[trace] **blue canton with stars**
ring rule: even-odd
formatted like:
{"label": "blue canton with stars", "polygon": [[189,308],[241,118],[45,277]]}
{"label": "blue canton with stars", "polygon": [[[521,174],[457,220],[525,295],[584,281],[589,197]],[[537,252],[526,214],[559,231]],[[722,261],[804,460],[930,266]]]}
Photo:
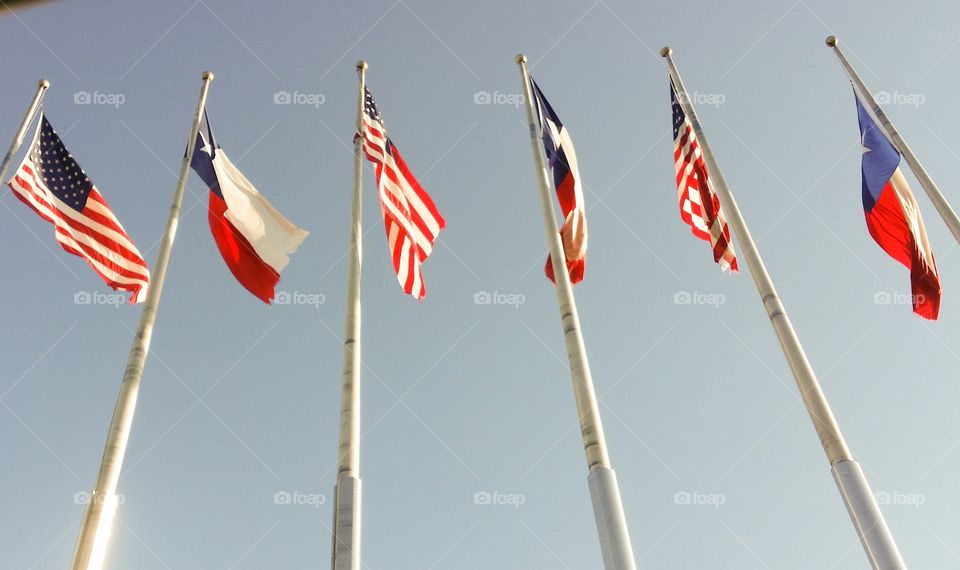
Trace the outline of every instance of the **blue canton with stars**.
{"label": "blue canton with stars", "polygon": [[862,200],[865,211],[870,212],[876,204],[884,190],[899,166],[901,156],[894,146],[886,137],[864,107],[855,92],[855,97],[861,134],[862,160],[861,166],[862,176]]}
{"label": "blue canton with stars", "polygon": [[[530,83],[541,127],[541,137],[550,170],[553,176],[555,189],[559,190],[571,171],[563,142],[554,138],[554,129],[558,134],[563,131],[564,127],[556,113],[543,94],[538,85],[531,76]],[[553,124],[552,128],[547,124]]]}
{"label": "blue canton with stars", "polygon": [[388,153],[392,153],[392,142],[387,135],[384,122],[370,91],[365,86],[364,90],[365,96],[364,108],[365,112],[369,118],[380,126],[380,130],[385,139],[385,151]]}
{"label": "blue canton with stars", "polygon": [[38,169],[37,175],[44,183],[47,188],[61,201],[77,211],[83,211],[89,194],[93,188],[93,184],[67,150],[45,116],[41,116],[41,127],[39,139],[32,150],[32,158]]}
{"label": "blue canton with stars", "polygon": [[686,117],[676,95],[674,87],[671,80],[670,90],[673,119],[673,132],[674,140],[676,140],[680,134],[680,131],[683,127],[686,120]]}
{"label": "blue canton with stars", "polygon": [[382,118],[373,99],[372,95],[368,89],[364,88],[365,96],[365,112],[372,120],[379,123],[382,128],[384,125]]}

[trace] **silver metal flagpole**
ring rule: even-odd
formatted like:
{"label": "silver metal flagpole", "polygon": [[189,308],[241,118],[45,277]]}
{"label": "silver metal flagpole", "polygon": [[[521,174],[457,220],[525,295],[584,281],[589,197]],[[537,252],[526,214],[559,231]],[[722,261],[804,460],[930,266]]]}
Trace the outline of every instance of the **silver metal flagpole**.
{"label": "silver metal flagpole", "polygon": [[359,136],[355,138],[354,159],[354,183],[352,201],[352,218],[348,262],[347,289],[340,417],[338,473],[335,489],[333,540],[331,557],[333,570],[359,570],[361,554],[361,481],[359,475],[360,414],[361,356],[361,272],[362,250],[362,119],[365,103],[365,74],[368,64],[362,60],[357,63],[359,81],[356,126]]}
{"label": "silver metal flagpole", "polygon": [[198,130],[213,73],[207,71],[202,74],[203,82],[188,141],[163,238],[160,245],[137,330],[134,336],[107,438],[99,473],[82,521],[71,568],[75,570],[98,570],[103,567],[109,538],[117,504],[116,489],[131,429],[140,385],[156,318],[157,311],[174,240]]}
{"label": "silver metal flagpole", "polygon": [[521,54],[515,57],[521,71],[530,137],[537,173],[548,244],[551,257],[566,349],[572,377],[575,397],[588,466],[588,481],[605,570],[635,570],[636,566],[615,473],[611,467],[575,301],[567,269],[557,221],[552,189],[541,153],[539,137],[525,55]]}
{"label": "silver metal flagpole", "polygon": [[0,166],[0,182],[4,181],[6,173],[14,156],[21,146],[28,128],[41,104],[46,91],[50,85],[50,81],[43,79],[39,81],[37,90],[33,99],[22,121]]}
{"label": "silver metal flagpole", "polygon": [[960,243],[960,218],[951,206],[889,118],[853,68],[841,49],[837,37],[831,35],[826,38],[826,44],[833,49],[845,71],[864,101],[868,104],[891,140],[904,157],[923,188],[956,240]]}
{"label": "silver metal flagpole", "polygon": [[672,58],[672,48],[664,47],[660,53],[666,59],[669,75],[677,91],[677,99],[691,123],[710,174],[711,182],[717,193],[731,229],[736,239],[798,387],[805,405],[830,463],[835,480],[871,564],[876,570],[900,570],[906,567],[860,466],[852,457],[812,367],[794,330],[732,193],[729,189],[702,129],[698,118]]}

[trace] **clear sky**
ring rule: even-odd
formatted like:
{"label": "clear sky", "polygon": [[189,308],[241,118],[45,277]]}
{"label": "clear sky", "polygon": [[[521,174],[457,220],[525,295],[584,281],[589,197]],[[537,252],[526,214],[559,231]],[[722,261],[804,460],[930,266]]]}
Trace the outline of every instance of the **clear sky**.
{"label": "clear sky", "polygon": [[[215,72],[207,109],[217,138],[246,176],[290,219],[311,232],[279,283],[294,302],[267,308],[236,283],[219,257],[206,222],[206,189],[192,173],[119,490],[123,497],[107,562],[113,569],[322,568],[329,564],[356,85],[355,60],[369,60],[368,82],[392,137],[449,222],[424,270],[428,293],[422,304],[401,293],[390,267],[370,168],[364,174],[363,560],[368,569],[601,568],[601,559],[586,483],[586,468],[553,288],[542,274],[545,240],[514,55],[528,53],[532,73],[574,138],[586,195],[590,233],[586,280],[575,288],[612,461],[618,475],[635,554],[643,568],[864,568],[868,565],[748,273],[724,276],[678,216],[673,173],[669,89],[659,47],[670,44],[709,137],[855,456],[861,461],[906,560],[915,568],[960,567],[960,427],[957,423],[960,253],[937,213],[910,174],[939,264],[945,294],[939,323],[924,322],[904,304],[910,276],[868,237],[861,208],[857,118],[850,86],[823,38],[835,32],[870,88],[890,101],[887,111],[954,205],[960,206],[957,92],[957,3],[785,1],[713,2],[379,0],[365,3],[178,1],[168,2],[55,2],[0,17],[5,80],[0,85],[0,140],[11,138],[40,77],[53,81],[44,105],[50,120],[152,265],[167,213],[204,68]],[[51,228],[5,191],[0,201],[0,292],[5,333],[0,353],[0,568],[65,568],[70,560],[87,490],[93,485],[139,307],[112,304],[111,292],[82,261],[58,249]],[[476,494],[490,493],[511,504],[477,505]]]}

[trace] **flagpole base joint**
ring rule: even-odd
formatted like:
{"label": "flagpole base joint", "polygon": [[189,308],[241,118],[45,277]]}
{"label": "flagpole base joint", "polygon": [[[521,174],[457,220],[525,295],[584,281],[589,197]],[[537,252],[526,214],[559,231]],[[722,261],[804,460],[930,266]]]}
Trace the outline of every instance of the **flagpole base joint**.
{"label": "flagpole base joint", "polygon": [[637,570],[634,558],[616,475],[613,469],[598,466],[589,470],[588,482],[601,548],[601,552],[605,570]]}
{"label": "flagpole base joint", "polygon": [[341,473],[338,477],[335,489],[333,541],[332,547],[331,564],[332,570],[360,570],[361,524],[361,479],[346,473]]}
{"label": "flagpole base joint", "polygon": [[833,464],[831,470],[838,488],[872,567],[876,570],[906,570],[907,566],[901,555],[883,516],[876,498],[871,490],[859,463],[852,460],[842,460]]}

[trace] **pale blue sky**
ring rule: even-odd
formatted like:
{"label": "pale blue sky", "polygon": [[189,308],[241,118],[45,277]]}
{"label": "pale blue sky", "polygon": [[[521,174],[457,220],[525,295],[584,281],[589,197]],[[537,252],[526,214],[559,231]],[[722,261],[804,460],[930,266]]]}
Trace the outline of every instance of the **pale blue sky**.
{"label": "pale blue sky", "polygon": [[[957,298],[960,260],[952,237],[915,183],[945,288],[940,323],[923,322],[897,302],[909,291],[909,274],[873,244],[862,219],[856,112],[849,84],[822,39],[835,32],[872,90],[889,94],[888,113],[956,206],[960,157],[952,144],[959,129],[955,3],[752,1],[739,4],[620,1],[276,3],[191,0],[171,2],[55,2],[0,17],[5,80],[0,87],[0,142],[11,138],[39,78],[53,81],[44,106],[51,121],[152,265],[204,68],[216,72],[207,108],[219,142],[262,193],[310,235],[284,273],[279,289],[319,303],[263,306],[236,283],[220,259],[205,221],[206,190],[192,174],[119,490],[124,496],[108,558],[110,569],[322,568],[328,566],[338,404],[357,58],[369,60],[368,82],[394,140],[449,222],[424,270],[428,293],[422,304],[402,295],[390,268],[370,169],[365,170],[364,388],[363,397],[364,565],[370,569],[601,568],[585,468],[553,289],[542,273],[546,247],[523,109],[510,104],[521,85],[514,54],[527,52],[533,75],[572,134],[586,191],[591,242],[585,282],[575,287],[613,465],[618,474],[634,549],[642,568],[867,568],[863,554],[748,274],[724,276],[678,216],[671,158],[669,90],[659,47],[670,44],[689,90],[698,94],[704,126],[855,456],[861,460],[907,561],[915,568],[960,568],[960,451]],[[111,292],[82,261],[59,250],[47,225],[7,193],[0,200],[0,289],[6,333],[0,353],[0,537],[0,568],[64,568],[69,563],[83,507],[73,497],[92,486],[139,308],[73,303],[76,292]],[[478,491],[523,496],[520,506],[474,504]],[[512,294],[520,306],[474,304],[481,292]],[[277,492],[310,496],[317,505],[275,505]],[[714,305],[673,303],[680,291],[723,302]],[[678,505],[678,492],[722,505]],[[280,91],[318,105],[273,103]],[[74,103],[81,91],[101,102],[121,105]],[[479,92],[494,94],[493,104],[474,104]]]}

